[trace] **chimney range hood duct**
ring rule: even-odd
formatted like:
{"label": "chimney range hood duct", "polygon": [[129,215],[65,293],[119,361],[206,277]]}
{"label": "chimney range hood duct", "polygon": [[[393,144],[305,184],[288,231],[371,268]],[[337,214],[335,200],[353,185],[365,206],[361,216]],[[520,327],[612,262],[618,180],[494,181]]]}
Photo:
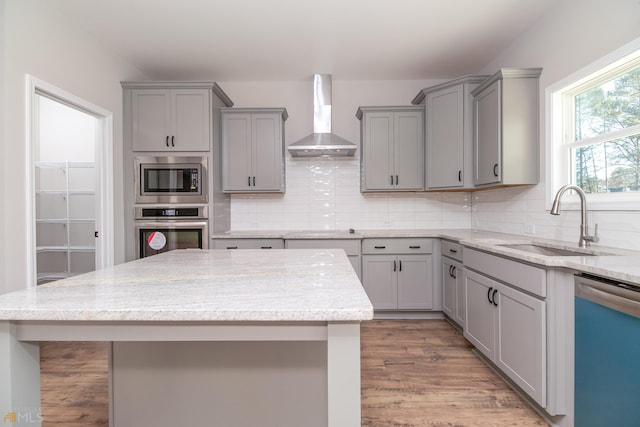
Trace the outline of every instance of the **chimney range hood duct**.
{"label": "chimney range hood duct", "polygon": [[355,144],[331,133],[331,74],[314,74],[314,132],[298,141],[289,145],[288,150],[293,157],[348,156],[353,156],[357,148]]}

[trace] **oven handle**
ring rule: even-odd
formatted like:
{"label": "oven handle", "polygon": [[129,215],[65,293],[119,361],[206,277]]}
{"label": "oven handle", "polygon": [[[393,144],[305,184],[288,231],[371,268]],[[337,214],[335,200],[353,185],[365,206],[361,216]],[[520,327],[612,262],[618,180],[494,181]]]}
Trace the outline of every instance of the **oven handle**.
{"label": "oven handle", "polygon": [[135,220],[135,229],[148,228],[173,228],[178,229],[207,227],[209,221],[203,220],[184,220],[170,219],[158,221],[151,221],[144,219],[146,220]]}
{"label": "oven handle", "polygon": [[576,276],[575,281],[575,294],[576,296],[607,307],[611,309],[625,313],[635,317],[640,318],[640,292],[629,288],[624,283],[616,284],[607,282],[603,282],[589,278]]}

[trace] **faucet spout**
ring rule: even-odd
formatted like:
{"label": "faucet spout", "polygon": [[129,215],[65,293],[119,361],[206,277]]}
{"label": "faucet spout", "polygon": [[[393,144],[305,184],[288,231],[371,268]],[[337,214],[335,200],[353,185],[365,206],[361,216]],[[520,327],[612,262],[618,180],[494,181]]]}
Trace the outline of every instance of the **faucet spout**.
{"label": "faucet spout", "polygon": [[596,243],[600,240],[597,235],[597,224],[596,227],[596,232],[593,236],[589,236],[587,217],[586,197],[584,191],[579,187],[575,185],[565,185],[558,190],[555,196],[550,212],[553,215],[560,215],[560,201],[564,193],[569,190],[574,190],[579,196],[581,204],[581,213],[580,236],[578,243],[579,247],[588,247],[592,241]]}

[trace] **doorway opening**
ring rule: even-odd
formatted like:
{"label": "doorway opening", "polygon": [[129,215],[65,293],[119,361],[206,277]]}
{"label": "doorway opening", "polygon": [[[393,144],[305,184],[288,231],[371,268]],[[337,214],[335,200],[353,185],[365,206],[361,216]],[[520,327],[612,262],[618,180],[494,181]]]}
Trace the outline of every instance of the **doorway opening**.
{"label": "doorway opening", "polygon": [[29,258],[31,262],[29,284],[34,286],[113,265],[113,217],[109,214],[112,210],[111,141],[111,114],[48,84],[30,78],[29,93],[30,109],[30,162],[32,195],[28,212],[32,212]]}

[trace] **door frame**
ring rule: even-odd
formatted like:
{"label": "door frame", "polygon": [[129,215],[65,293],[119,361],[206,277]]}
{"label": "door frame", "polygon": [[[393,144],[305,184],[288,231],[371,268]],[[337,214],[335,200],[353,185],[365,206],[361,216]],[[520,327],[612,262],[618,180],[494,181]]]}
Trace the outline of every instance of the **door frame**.
{"label": "door frame", "polygon": [[96,270],[114,265],[114,224],[113,201],[113,113],[89,102],[75,95],[30,75],[26,75],[26,98],[25,107],[26,127],[25,131],[26,139],[26,184],[29,194],[26,198],[26,211],[28,215],[26,255],[27,279],[27,287],[35,287],[37,275],[36,269],[35,192],[35,180],[34,153],[37,120],[36,95],[44,96],[90,115],[96,118],[96,164],[98,171],[96,194],[96,230],[100,234],[96,242]]}

